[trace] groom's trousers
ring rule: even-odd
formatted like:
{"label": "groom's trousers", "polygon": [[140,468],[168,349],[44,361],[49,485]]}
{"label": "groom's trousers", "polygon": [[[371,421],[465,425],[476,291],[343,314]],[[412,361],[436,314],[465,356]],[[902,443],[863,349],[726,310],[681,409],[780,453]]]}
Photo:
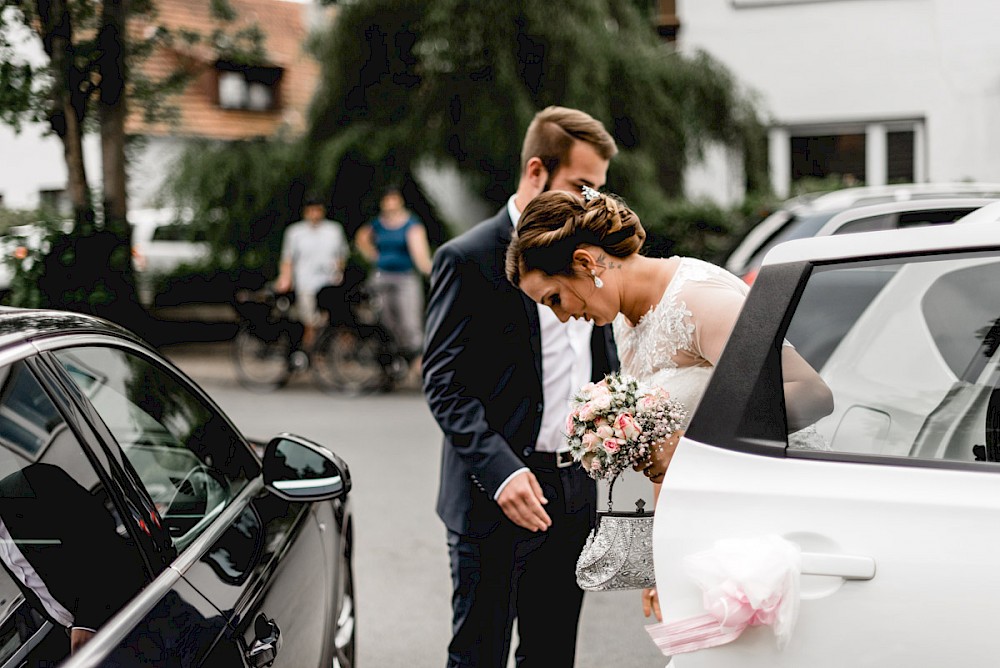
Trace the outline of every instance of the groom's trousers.
{"label": "groom's trousers", "polygon": [[534,453],[526,462],[537,478],[548,502],[544,507],[553,522],[546,532],[532,532],[518,527],[506,519],[488,536],[476,538],[449,531],[448,538],[453,586],[453,637],[449,647],[448,667],[506,668],[510,648],[513,623],[516,618],[519,642],[515,654],[518,668],[570,668],[574,664],[578,623],[583,595],[575,580],[575,564],[596,516],[596,485],[577,464],[564,468],[554,467],[552,454]]}

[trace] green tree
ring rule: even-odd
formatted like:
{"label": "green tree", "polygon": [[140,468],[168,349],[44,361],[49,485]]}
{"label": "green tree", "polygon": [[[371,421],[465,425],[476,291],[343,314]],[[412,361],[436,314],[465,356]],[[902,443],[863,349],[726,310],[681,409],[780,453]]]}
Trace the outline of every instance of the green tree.
{"label": "green tree", "polygon": [[[570,0],[558,3],[519,1],[486,4],[472,0],[368,0],[343,5],[333,30],[317,47],[324,66],[323,82],[313,108],[308,140],[324,168],[314,176],[320,181],[349,178],[345,164],[392,165],[404,170],[423,158],[458,166],[477,190],[498,205],[514,190],[519,174],[520,140],[534,112],[552,103],[580,108],[603,120],[622,149],[609,174],[609,189],[621,194],[656,228],[658,220],[673,220],[674,200],[682,196],[684,168],[712,140],[744,153],[750,190],[766,190],[764,128],[757,106],[722,65],[703,53],[684,54],[658,38],[643,3],[605,0]],[[673,225],[663,231],[682,241],[689,234],[714,234],[713,230],[682,230]]]}
{"label": "green tree", "polygon": [[[191,152],[174,183],[174,195],[206,211],[235,207],[239,214],[222,226],[231,245],[260,239],[259,251],[276,255],[281,226],[297,217],[297,198],[302,192],[324,193],[334,214],[351,233],[376,210],[381,187],[388,183],[407,184],[434,242],[446,235],[438,216],[420,191],[413,173],[422,162],[457,167],[473,190],[498,206],[514,191],[519,175],[520,143],[530,119],[541,107],[556,104],[584,109],[604,122],[622,150],[611,168],[608,189],[621,194],[641,215],[658,252],[716,253],[740,222],[737,216],[711,205],[693,206],[682,203],[684,168],[711,142],[719,142],[744,154],[749,191],[767,191],[764,126],[757,106],[722,65],[703,53],[684,54],[657,37],[646,1],[568,0],[557,3],[517,0],[487,4],[476,0],[364,0],[340,3],[333,28],[314,39],[313,48],[322,65],[322,78],[312,105],[306,136],[292,143],[279,139],[247,145],[200,147]],[[475,221],[451,221],[457,228]],[[270,241],[257,238],[270,229]]]}
{"label": "green tree", "polygon": [[[191,73],[182,68],[156,80],[146,76],[139,65],[158,47],[177,42],[190,45],[200,42],[225,43],[228,51],[239,54],[260,52],[260,31],[246,30],[229,40],[221,40],[219,30],[207,35],[194,31],[173,32],[157,24],[155,8],[151,0],[0,0],[0,120],[19,130],[26,123],[44,123],[63,145],[74,224],[71,233],[55,241],[40,281],[43,304],[96,313],[140,329],[146,322],[136,300],[130,260],[130,236],[126,204],[126,121],[131,103],[139,108],[148,122],[170,117],[169,95],[182,90]],[[84,163],[83,136],[89,131],[98,132],[101,140],[101,184],[99,209],[95,205],[91,182]],[[41,45],[42,58],[36,63],[21,53],[18,44],[29,35]],[[225,0],[210,0],[214,16],[230,21],[236,16]],[[141,31],[133,30],[133,21],[154,29]]]}

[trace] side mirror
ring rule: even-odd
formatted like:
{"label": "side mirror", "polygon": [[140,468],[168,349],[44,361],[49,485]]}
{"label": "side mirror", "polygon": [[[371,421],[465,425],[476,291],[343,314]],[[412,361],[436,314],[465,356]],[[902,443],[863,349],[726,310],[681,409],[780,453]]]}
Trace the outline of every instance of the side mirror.
{"label": "side mirror", "polygon": [[316,501],[345,497],[352,487],[349,470],[345,462],[325,448],[299,436],[283,433],[272,439],[265,448],[262,468],[264,482],[268,489],[280,497],[290,501]]}

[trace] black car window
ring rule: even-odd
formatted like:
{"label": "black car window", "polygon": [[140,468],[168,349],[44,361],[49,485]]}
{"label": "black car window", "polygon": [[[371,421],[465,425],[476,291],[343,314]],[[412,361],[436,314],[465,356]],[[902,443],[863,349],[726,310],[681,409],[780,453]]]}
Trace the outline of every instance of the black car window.
{"label": "black car window", "polygon": [[257,472],[257,464],[243,439],[214,408],[199,397],[172,373],[133,353],[118,349],[94,346],[69,349],[55,353],[57,359],[88,397],[135,471],[164,520],[176,547],[182,550],[219,514]]}
{"label": "black car window", "polygon": [[110,496],[78,439],[28,366],[21,361],[0,369],[0,565],[0,664],[13,660],[19,665],[55,665],[69,654],[69,628],[98,629],[145,585],[148,577],[135,537],[148,529],[151,518],[131,507],[122,512]]}
{"label": "black car window", "polygon": [[7,376],[3,387],[0,405],[0,438],[5,446],[21,452],[26,456],[33,459],[40,455],[42,450],[53,439],[53,431],[65,427],[58,412],[45,394],[41,392],[37,382],[24,365],[19,364],[6,368]]}
{"label": "black car window", "polygon": [[897,225],[901,228],[914,227],[952,223],[974,211],[977,207],[964,207],[939,210],[934,210],[900,213]]}
{"label": "black car window", "polygon": [[796,239],[807,238],[815,235],[838,211],[831,211],[820,213],[794,216],[784,225],[780,231],[771,238],[755,252],[747,262],[747,267],[756,267],[760,265],[768,252],[780,243]]}
{"label": "black car window", "polygon": [[883,215],[870,216],[850,221],[845,223],[832,232],[834,234],[842,234],[891,229],[895,227],[896,219],[893,214],[881,214]]}
{"label": "black car window", "polygon": [[884,214],[876,216],[871,216],[847,222],[832,232],[834,234],[843,234],[859,232],[900,228],[918,227],[941,224],[950,224],[974,210],[975,206],[961,208],[934,209],[904,212],[897,214]]}
{"label": "black car window", "polygon": [[[1000,437],[1000,429],[989,428],[990,423],[1000,425],[1000,395],[998,391],[1000,312],[1000,258],[978,254],[922,257],[902,262],[868,262],[814,270],[793,316],[787,337],[820,374],[834,395],[834,411],[813,426],[822,442],[834,452],[882,456],[971,461],[985,458],[987,446]],[[791,447],[810,444],[794,436],[789,440]],[[1000,459],[1000,440],[995,453]],[[822,355],[812,354],[822,347]]]}
{"label": "black car window", "polygon": [[207,242],[207,233],[202,227],[184,223],[172,223],[165,225],[159,226],[154,229],[151,240],[158,241]]}

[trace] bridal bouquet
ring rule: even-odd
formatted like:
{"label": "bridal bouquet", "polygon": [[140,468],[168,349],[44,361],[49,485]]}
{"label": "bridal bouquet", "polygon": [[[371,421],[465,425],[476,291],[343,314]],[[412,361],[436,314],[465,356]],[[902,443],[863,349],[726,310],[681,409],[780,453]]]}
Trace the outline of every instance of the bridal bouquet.
{"label": "bridal bouquet", "polygon": [[665,389],[645,387],[632,377],[621,374],[610,374],[601,382],[584,385],[573,398],[566,428],[568,445],[575,460],[579,462],[592,478],[612,481],[623,471],[646,458],[656,444],[666,439],[679,430],[688,414],[683,404],[671,399]]}

